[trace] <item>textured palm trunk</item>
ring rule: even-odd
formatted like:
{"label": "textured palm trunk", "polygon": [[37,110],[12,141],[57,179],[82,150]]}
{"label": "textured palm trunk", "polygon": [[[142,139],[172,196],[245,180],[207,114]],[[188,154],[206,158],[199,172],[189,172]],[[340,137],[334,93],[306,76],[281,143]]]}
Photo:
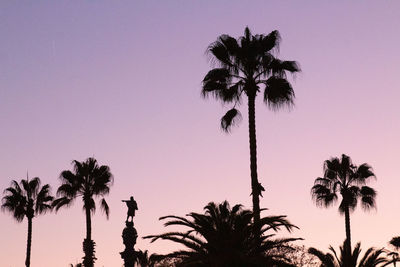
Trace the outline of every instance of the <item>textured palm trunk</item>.
{"label": "textured palm trunk", "polygon": [[256,136],[255,113],[255,95],[248,95],[248,109],[249,131],[250,158],[251,185],[252,189],[252,196],[254,219],[254,223],[257,227],[254,228],[254,233],[256,237],[260,235],[259,220],[260,222],[260,206],[259,202],[260,190],[260,186],[258,181],[257,170],[257,151]]}
{"label": "textured palm trunk", "polygon": [[346,242],[347,250],[349,254],[347,255],[351,255],[351,239],[350,222],[350,214],[348,205],[346,205],[345,210],[345,222],[346,238]]}
{"label": "textured palm trunk", "polygon": [[30,266],[31,248],[32,234],[32,218],[27,218],[28,220],[28,229],[27,246],[27,250],[26,255],[25,266],[28,267]]}
{"label": "textured palm trunk", "polygon": [[83,243],[83,250],[85,254],[85,255],[83,259],[83,265],[86,267],[93,267],[94,265],[94,243],[91,239],[91,218],[90,209],[86,208],[86,237]]}
{"label": "textured palm trunk", "polygon": [[90,211],[87,207],[85,211],[86,213],[86,238],[87,240],[91,240],[91,216]]}

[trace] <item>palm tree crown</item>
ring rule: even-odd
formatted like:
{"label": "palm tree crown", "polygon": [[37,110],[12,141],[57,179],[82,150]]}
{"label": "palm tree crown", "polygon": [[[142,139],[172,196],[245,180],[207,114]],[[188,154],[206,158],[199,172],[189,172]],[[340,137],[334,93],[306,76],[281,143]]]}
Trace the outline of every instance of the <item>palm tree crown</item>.
{"label": "palm tree crown", "polygon": [[91,213],[94,213],[96,209],[96,205],[94,199],[96,197],[101,197],[100,205],[108,219],[109,215],[109,207],[104,197],[109,193],[111,185],[113,181],[113,177],[108,166],[104,165],[99,166],[95,158],[88,158],[85,162],[73,161],[74,171],[66,170],[59,175],[62,182],[57,191],[57,195],[61,197],[52,202],[57,211],[62,207],[71,205],[74,200],[79,197],[82,197],[83,207],[86,213],[86,238],[84,241],[84,247],[85,257],[83,263],[84,267],[92,267],[95,259],[94,254],[94,241],[91,240]]}
{"label": "palm tree crown", "polygon": [[11,183],[11,186],[5,189],[2,204],[2,209],[11,212],[13,216],[18,222],[22,222],[25,217],[32,219],[36,215],[43,214],[51,210],[51,202],[53,199],[50,192],[50,186],[47,184],[41,187],[41,183],[40,178],[36,177],[30,180],[28,179],[22,179],[19,185],[14,179]]}
{"label": "palm tree crown", "polygon": [[359,259],[361,252],[360,243],[357,243],[353,250],[349,254],[346,248],[346,240],[340,248],[339,255],[331,245],[329,249],[332,253],[325,253],[315,248],[309,248],[309,253],[313,254],[319,259],[321,263],[320,267],[369,267],[386,266],[394,261],[384,256],[386,250],[382,249],[377,249],[372,247],[367,250],[364,255],[361,259]]}
{"label": "palm tree crown", "polygon": [[348,243],[348,249],[351,249],[350,234],[350,212],[356,208],[359,200],[361,201],[362,208],[366,210],[376,207],[375,201],[376,191],[372,188],[365,185],[370,179],[376,177],[371,168],[372,167],[365,163],[358,166],[353,164],[349,156],[343,154],[341,159],[335,157],[325,161],[324,166],[324,176],[316,179],[311,190],[312,196],[318,206],[329,207],[337,201],[339,193],[341,195],[342,199],[339,206],[339,213],[345,215],[346,236]]}
{"label": "palm tree crown", "polygon": [[158,235],[145,236],[144,238],[150,238],[153,243],[156,239],[170,240],[181,244],[190,250],[180,250],[164,256],[168,258],[177,258],[182,266],[276,266],[291,266],[286,258],[278,252],[280,247],[286,247],[290,241],[298,240],[298,238],[281,238],[273,239],[274,234],[267,232],[270,230],[279,231],[282,227],[289,231],[296,227],[288,222],[284,216],[271,216],[265,217],[260,220],[262,234],[260,247],[257,243],[258,238],[254,237],[252,219],[253,215],[251,211],[242,209],[242,205],[236,205],[231,209],[227,201],[218,205],[212,202],[205,207],[205,214],[193,213],[188,214],[188,218],[170,215],[170,216],[161,217],[160,220],[168,220],[165,224],[165,226],[177,225],[189,228],[186,232],[170,232]]}
{"label": "palm tree crown", "polygon": [[47,184],[41,187],[41,183],[40,178],[36,177],[32,179],[22,179],[19,184],[16,180],[11,181],[11,186],[4,190],[4,196],[2,199],[2,209],[11,213],[17,222],[22,222],[26,216],[28,223],[27,253],[25,264],[26,266],[30,266],[31,241],[32,237],[32,219],[39,214],[43,214],[51,210],[51,202],[53,199],[50,192],[50,186]]}
{"label": "palm tree crown", "polygon": [[218,66],[208,72],[203,81],[203,86],[202,95],[205,97],[211,95],[225,103],[233,103],[234,107],[226,113],[221,120],[221,127],[225,130],[229,130],[240,113],[235,107],[240,104],[243,93],[250,97],[255,97],[260,90],[260,87],[264,87],[264,100],[268,107],[275,109],[279,108],[284,105],[292,105],[294,98],[294,92],[292,87],[288,81],[286,75],[287,72],[293,73],[301,71],[296,61],[282,61],[274,56],[278,50],[280,41],[280,34],[276,30],[267,35],[252,35],[248,27],[246,27],[244,35],[237,40],[229,35],[220,35],[217,40],[209,46],[208,51],[214,61]]}
{"label": "palm tree crown", "polygon": [[103,210],[108,218],[109,214],[109,208],[107,203],[103,197],[109,193],[111,185],[113,181],[113,177],[108,166],[105,165],[99,166],[95,158],[88,158],[85,162],[73,161],[74,169],[73,171],[67,170],[63,171],[60,176],[62,183],[57,191],[57,196],[61,196],[61,198],[56,199],[53,204],[57,210],[65,205],[70,206],[73,200],[79,197],[82,197],[83,204],[83,208],[92,212],[95,212],[96,208],[94,197],[102,196],[100,203],[101,209]]}
{"label": "palm tree crown", "polygon": [[[247,96],[248,104],[249,134],[250,156],[251,183],[254,218],[255,222],[260,221],[260,211],[259,198],[264,189],[258,180],[257,173],[257,160],[255,116],[255,99],[261,88],[264,88],[264,101],[269,108],[277,109],[285,105],[291,106],[293,104],[294,94],[293,88],[286,78],[286,72],[295,73],[300,71],[298,64],[294,61],[282,61],[274,56],[278,50],[280,41],[280,36],[278,31],[274,31],[267,35],[252,35],[248,27],[245,27],[244,36],[236,39],[228,35],[222,35],[218,37],[216,41],[209,46],[207,50],[217,67],[208,72],[203,80],[202,93],[203,97],[212,96],[224,103],[232,104],[234,106],[221,118],[221,126],[223,130],[230,131],[232,125],[235,125],[241,117],[239,110],[237,108],[241,103],[243,94]],[[254,228],[257,233],[259,229]]]}

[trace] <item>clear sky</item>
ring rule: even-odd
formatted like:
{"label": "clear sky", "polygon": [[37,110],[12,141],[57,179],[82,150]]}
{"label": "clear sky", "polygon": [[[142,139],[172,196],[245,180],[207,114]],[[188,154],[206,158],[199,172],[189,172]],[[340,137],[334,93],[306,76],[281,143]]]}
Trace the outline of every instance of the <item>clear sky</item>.
{"label": "clear sky", "polygon": [[[305,238],[303,244],[326,250],[330,244],[336,247],[345,239],[344,218],[338,214],[337,208],[319,209],[311,202],[310,191],[314,179],[322,174],[323,161],[343,153],[350,155],[356,164],[367,162],[374,168],[378,179],[370,185],[378,190],[377,210],[369,213],[358,211],[351,216],[353,242],[362,241],[362,246],[386,246],[391,237],[399,235],[400,177],[397,171],[400,147],[400,98],[399,51],[400,3],[395,1],[204,1],[0,1],[0,190],[7,188],[11,180],[37,176],[56,190],[60,171],[71,168],[72,159],[81,161],[93,155],[101,164],[109,165],[116,179],[108,199],[111,210],[109,221],[98,211],[92,220],[93,238],[96,243],[97,266],[122,266],[119,252],[123,250],[121,235],[127,210],[121,200],[133,195],[140,206],[134,220],[139,236],[167,231],[157,217],[170,214],[183,215],[191,211],[200,212],[209,201],[219,202],[227,199],[232,204],[241,203],[251,209],[248,135],[246,106],[242,106],[243,122],[228,135],[219,130],[219,119],[227,109],[212,99],[206,101],[200,98],[201,82],[210,67],[204,50],[221,34],[241,36],[246,25],[254,33],[268,33],[276,29],[280,31],[282,38],[280,58],[299,61],[303,71],[292,81],[296,94],[296,107],[291,111],[271,112],[263,104],[260,97],[256,107],[259,177],[266,190],[260,206],[270,208],[265,214],[286,214],[291,222],[301,227],[292,236]],[[82,244],[85,233],[85,219],[79,199],[71,208],[36,218],[33,223],[32,266],[56,267],[78,262],[83,255]],[[9,214],[0,213],[0,266],[23,266],[26,247],[27,223],[17,224]],[[136,248],[147,249],[151,252],[166,252],[176,248],[173,244],[161,241],[152,244],[139,238]]]}

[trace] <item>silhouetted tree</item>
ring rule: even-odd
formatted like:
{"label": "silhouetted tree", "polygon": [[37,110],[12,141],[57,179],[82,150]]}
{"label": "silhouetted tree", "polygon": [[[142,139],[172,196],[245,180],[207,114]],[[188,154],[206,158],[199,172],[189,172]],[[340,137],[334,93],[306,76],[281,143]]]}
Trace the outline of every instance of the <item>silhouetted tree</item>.
{"label": "silhouetted tree", "polygon": [[113,181],[113,177],[108,166],[104,165],[99,166],[95,158],[89,158],[85,161],[81,162],[74,160],[73,163],[74,171],[66,170],[59,175],[62,183],[57,190],[57,195],[61,197],[53,201],[53,205],[57,211],[62,207],[71,205],[74,199],[82,196],[83,206],[86,216],[86,237],[83,243],[83,250],[85,254],[83,261],[83,265],[86,267],[92,267],[96,258],[94,249],[95,243],[91,237],[91,214],[95,212],[96,206],[94,199],[96,197],[102,197],[100,204],[108,219],[109,215],[109,206],[103,197],[109,193],[110,187]]}
{"label": "silhouetted tree", "polygon": [[140,250],[136,252],[136,264],[137,262],[138,266],[145,267],[154,267],[154,263],[150,260],[150,257],[147,250],[144,251]]}
{"label": "silhouetted tree", "polygon": [[385,266],[393,262],[388,258],[384,256],[385,250],[383,249],[369,248],[361,259],[359,259],[361,251],[360,244],[361,243],[357,243],[353,251],[348,252],[346,248],[346,239],[340,247],[340,254],[337,253],[331,245],[329,249],[332,253],[326,253],[326,254],[319,250],[314,248],[309,248],[309,252],[317,257],[321,262],[320,267],[368,267]]}
{"label": "silhouetted tree", "polygon": [[16,222],[22,222],[25,217],[27,218],[28,226],[27,247],[25,265],[28,267],[30,266],[31,246],[32,236],[32,221],[35,216],[46,213],[46,212],[51,210],[51,202],[53,199],[50,192],[50,186],[47,184],[41,187],[41,183],[40,178],[36,177],[30,180],[28,179],[22,179],[19,184],[14,180],[11,182],[11,186],[4,190],[4,196],[2,199],[2,209],[11,212]]}
{"label": "silhouetted tree", "polygon": [[390,240],[389,244],[396,248],[398,251],[400,248],[400,236],[396,236],[398,237],[394,237]]}
{"label": "silhouetted tree", "polygon": [[[143,250],[145,251],[140,250],[136,252],[136,262],[138,266],[143,267],[153,267],[162,265],[163,266],[162,264],[157,264],[165,258],[162,255],[154,254],[149,255],[149,254],[148,250]],[[166,265],[169,266],[173,266],[171,265]]]}
{"label": "silhouetted tree", "polygon": [[[291,85],[286,78],[286,72],[294,73],[300,71],[298,64],[294,61],[281,61],[275,57],[280,41],[280,36],[278,31],[274,31],[267,35],[252,35],[248,27],[245,27],[244,36],[237,39],[225,34],[218,37],[217,40],[208,47],[208,53],[212,56],[212,61],[216,63],[217,67],[208,72],[203,81],[202,94],[204,98],[211,95],[225,103],[229,103],[233,104],[233,108],[228,111],[221,119],[221,126],[223,130],[228,132],[232,125],[236,124],[241,117],[240,113],[236,107],[240,104],[244,95],[247,95],[248,111],[250,158],[250,162],[252,197],[254,217],[255,222],[258,224],[260,217],[260,209],[259,198],[264,190],[258,179],[257,172],[256,126],[255,119],[255,99],[261,88],[264,88],[264,102],[270,108],[276,110],[284,106],[293,106],[294,92]],[[256,233],[260,230],[255,228]]]}
{"label": "silhouetted tree", "polygon": [[279,253],[283,254],[288,258],[289,258],[292,264],[298,267],[315,267],[320,265],[320,263],[317,257],[308,252],[308,250],[303,244],[302,246],[296,245],[291,244],[291,245],[287,247],[279,248]]}
{"label": "silhouetted tree", "polygon": [[335,157],[325,161],[324,166],[324,176],[316,179],[311,190],[312,196],[318,206],[328,207],[334,204],[338,198],[338,192],[342,198],[339,208],[340,214],[345,214],[346,243],[347,241],[348,254],[350,254],[351,246],[350,219],[350,212],[354,210],[357,206],[358,201],[360,200],[363,209],[368,210],[376,206],[375,201],[376,191],[372,188],[364,185],[369,181],[370,178],[375,177],[371,167],[365,163],[357,167],[357,166],[353,164],[349,156],[343,154],[341,159]]}
{"label": "silhouetted tree", "polygon": [[396,251],[388,253],[388,256],[391,256],[393,260],[393,266],[396,266],[396,262],[400,261],[399,255],[398,251],[400,250],[400,236],[396,236],[398,237],[393,237],[389,242],[389,244],[393,246],[396,250]]}
{"label": "silhouetted tree", "polygon": [[[193,213],[188,214],[188,218],[170,215],[170,216],[161,217],[160,220],[169,220],[163,225],[168,226],[174,225],[187,227],[189,229],[184,232],[170,232],[158,235],[151,235],[143,238],[151,238],[151,243],[159,239],[173,241],[185,246],[188,250],[179,250],[163,256],[167,258],[181,259],[177,266],[207,266],[211,267],[216,266],[220,267],[229,266],[293,266],[285,255],[279,252],[279,248],[286,247],[292,241],[298,240],[300,238],[273,238],[275,234],[267,232],[271,230],[276,232],[283,228],[289,231],[297,227],[288,222],[285,216],[269,216],[261,218],[258,226],[261,230],[262,236],[255,237],[253,229],[254,227],[252,211],[243,209],[241,205],[236,205],[231,209],[227,201],[218,205],[212,202],[205,207],[205,214]],[[261,240],[260,244],[257,243]]]}

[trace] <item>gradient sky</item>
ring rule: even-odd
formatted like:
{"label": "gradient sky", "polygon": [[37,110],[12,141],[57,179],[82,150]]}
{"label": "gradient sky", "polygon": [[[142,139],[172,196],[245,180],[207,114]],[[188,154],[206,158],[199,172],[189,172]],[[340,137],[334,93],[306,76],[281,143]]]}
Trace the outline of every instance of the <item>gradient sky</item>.
{"label": "gradient sky", "polygon": [[[291,222],[301,227],[292,236],[305,238],[303,244],[326,250],[330,244],[337,247],[344,239],[344,218],[339,215],[336,206],[329,209],[318,209],[311,200],[310,189],[315,178],[322,175],[323,161],[343,153],[349,154],[357,165],[366,162],[373,166],[378,179],[369,184],[378,190],[377,210],[367,213],[358,210],[351,216],[353,242],[361,241],[364,249],[370,246],[384,247],[391,238],[399,234],[400,178],[397,170],[400,150],[400,92],[399,53],[400,1],[263,1],[1,1],[0,9],[0,190],[7,188],[11,180],[37,176],[56,190],[60,171],[71,168],[72,159],[81,161],[93,155],[101,164],[109,165],[116,179],[108,199],[111,210],[109,221],[98,211],[92,221],[98,266],[122,266],[119,252],[123,250],[121,235],[127,210],[121,200],[133,195],[140,206],[134,221],[139,237],[166,231],[157,217],[170,214],[183,215],[191,211],[200,212],[209,201],[219,202],[227,199],[232,204],[241,203],[251,209],[247,117],[246,106],[242,106],[243,122],[228,135],[219,130],[219,119],[228,108],[211,99],[203,100],[200,96],[201,82],[210,67],[204,51],[221,33],[239,37],[247,24],[254,33],[268,33],[276,29],[280,31],[282,38],[280,58],[299,61],[303,71],[293,81],[296,97],[296,106],[292,111],[270,112],[259,98],[256,108],[259,176],[266,190],[260,206],[270,208],[265,214],[286,214]],[[56,267],[78,262],[83,255],[82,244],[85,233],[85,220],[81,201],[77,200],[71,208],[36,218],[33,223],[32,266]],[[27,223],[18,224],[7,213],[0,213],[0,266],[23,266],[26,247]],[[139,238],[136,248],[162,253],[177,248],[173,243],[161,241],[152,244]]]}

